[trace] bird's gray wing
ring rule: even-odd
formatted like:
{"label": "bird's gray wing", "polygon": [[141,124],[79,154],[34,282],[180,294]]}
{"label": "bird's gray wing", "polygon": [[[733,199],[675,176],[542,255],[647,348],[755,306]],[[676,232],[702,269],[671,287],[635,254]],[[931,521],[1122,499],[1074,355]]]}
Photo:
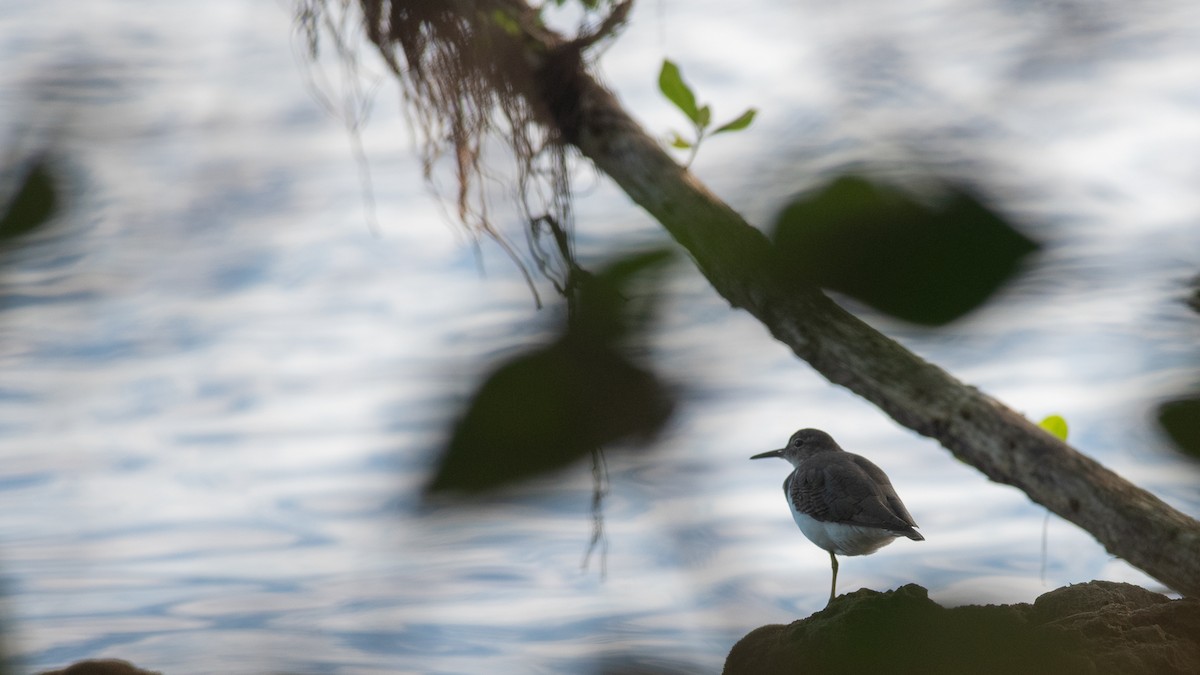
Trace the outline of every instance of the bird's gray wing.
{"label": "bird's gray wing", "polygon": [[818,520],[841,522],[889,530],[911,536],[921,537],[914,529],[915,523],[882,470],[864,458],[850,453],[839,453],[814,466],[803,466],[799,469],[790,487],[790,497],[799,510]]}
{"label": "bird's gray wing", "polygon": [[850,455],[856,465],[860,468],[869,476],[879,489],[879,498],[886,506],[890,513],[901,520],[907,527],[917,527],[915,521],[899,497],[886,474],[879,467],[863,457],[856,455]]}

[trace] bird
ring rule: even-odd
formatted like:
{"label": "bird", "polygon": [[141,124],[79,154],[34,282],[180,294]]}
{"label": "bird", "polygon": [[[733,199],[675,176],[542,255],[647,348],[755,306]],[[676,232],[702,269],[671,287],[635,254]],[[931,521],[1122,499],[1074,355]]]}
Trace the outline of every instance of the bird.
{"label": "bird", "polygon": [[843,450],[829,434],[819,429],[807,428],[793,433],[785,447],[754,455],[750,459],[778,457],[786,460],[795,468],[783,482],[783,490],[793,517],[801,532],[813,543],[830,554],[832,577],[829,603],[835,598],[838,570],[837,555],[850,556],[871,554],[901,536],[923,542],[924,537],[883,470],[862,456]]}

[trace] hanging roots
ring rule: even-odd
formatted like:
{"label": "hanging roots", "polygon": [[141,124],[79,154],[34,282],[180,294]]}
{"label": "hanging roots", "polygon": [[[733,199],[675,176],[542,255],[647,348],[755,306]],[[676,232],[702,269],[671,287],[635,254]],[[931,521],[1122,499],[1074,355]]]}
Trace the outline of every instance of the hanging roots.
{"label": "hanging roots", "polygon": [[[593,29],[582,29],[573,40],[565,40],[544,27],[537,12],[520,0],[299,0],[297,20],[314,60],[323,41],[331,43],[342,61],[357,59],[352,31],[360,30],[376,48],[399,83],[409,119],[416,132],[425,178],[437,195],[452,206],[453,218],[475,236],[493,238],[519,266],[533,289],[527,265],[492,218],[491,202],[498,196],[515,207],[524,230],[533,267],[562,289],[574,264],[570,247],[557,240],[546,246],[537,241],[548,231],[538,223],[552,222],[569,235],[572,229],[567,153],[572,134],[570,112],[559,109],[572,105],[570,79],[584,68],[583,51],[618,31],[631,6],[632,0],[601,2],[613,8]],[[509,156],[516,170],[514,182],[491,157],[498,152]],[[437,175],[451,172],[455,185],[452,198],[438,186]]]}

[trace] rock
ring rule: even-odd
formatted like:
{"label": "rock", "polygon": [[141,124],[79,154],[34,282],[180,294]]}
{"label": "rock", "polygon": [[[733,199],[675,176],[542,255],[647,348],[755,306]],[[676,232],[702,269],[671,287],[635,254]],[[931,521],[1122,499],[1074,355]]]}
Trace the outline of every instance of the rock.
{"label": "rock", "polygon": [[1200,674],[1200,601],[1193,599],[1174,600],[1130,584],[1095,581],[1054,590],[1039,597],[1033,604],[943,607],[929,600],[926,589],[912,584],[884,593],[864,589],[836,598],[826,609],[791,624],[759,627],[740,640],[729,652],[724,675],[751,675],[847,673],[953,673],[1000,674],[1072,673],[1101,675]]}
{"label": "rock", "polygon": [[163,675],[159,672],[140,669],[127,661],[116,659],[95,659],[81,661],[59,670],[45,671],[38,675]]}

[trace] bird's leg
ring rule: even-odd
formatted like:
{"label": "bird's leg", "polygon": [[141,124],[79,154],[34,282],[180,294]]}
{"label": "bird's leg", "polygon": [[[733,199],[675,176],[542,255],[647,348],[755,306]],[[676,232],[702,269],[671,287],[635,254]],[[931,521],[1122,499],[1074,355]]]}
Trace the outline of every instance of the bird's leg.
{"label": "bird's leg", "polygon": [[829,600],[829,604],[834,600],[836,593],[836,584],[839,565],[835,555],[831,550],[830,555],[832,566],[832,573],[831,590]]}

